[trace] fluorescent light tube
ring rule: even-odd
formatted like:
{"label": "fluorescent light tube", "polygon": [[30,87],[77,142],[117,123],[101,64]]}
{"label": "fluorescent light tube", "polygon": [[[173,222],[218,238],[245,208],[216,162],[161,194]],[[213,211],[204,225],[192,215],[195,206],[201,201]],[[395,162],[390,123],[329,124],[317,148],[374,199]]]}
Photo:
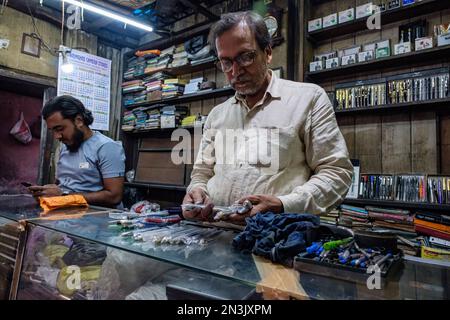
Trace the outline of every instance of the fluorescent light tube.
{"label": "fluorescent light tube", "polygon": [[74,0],[59,0],[67,3],[72,4],[79,7],[89,11],[91,11],[99,14],[122,22],[128,25],[131,25],[144,30],[147,31],[152,32],[153,28],[147,25],[137,22],[125,17],[111,12],[103,9],[99,7],[91,5],[85,2],[82,2]]}

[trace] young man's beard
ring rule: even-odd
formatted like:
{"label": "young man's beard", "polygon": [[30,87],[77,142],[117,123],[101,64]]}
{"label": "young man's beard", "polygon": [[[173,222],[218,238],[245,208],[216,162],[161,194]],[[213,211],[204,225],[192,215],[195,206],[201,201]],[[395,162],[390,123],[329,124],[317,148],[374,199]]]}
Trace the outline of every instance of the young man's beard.
{"label": "young man's beard", "polygon": [[70,153],[71,152],[76,152],[84,141],[84,135],[82,131],[75,127],[75,129],[73,139],[73,143],[70,145],[66,144],[66,146]]}

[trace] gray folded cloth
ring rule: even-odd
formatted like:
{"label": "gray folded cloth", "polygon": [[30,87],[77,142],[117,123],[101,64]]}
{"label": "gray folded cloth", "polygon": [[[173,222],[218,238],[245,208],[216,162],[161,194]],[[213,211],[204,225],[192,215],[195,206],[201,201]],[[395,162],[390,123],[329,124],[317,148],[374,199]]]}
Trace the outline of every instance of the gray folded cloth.
{"label": "gray folded cloth", "polygon": [[211,48],[209,44],[205,46],[204,47],[194,54],[188,54],[187,56],[189,60],[196,60],[200,59],[205,58],[211,55]]}
{"label": "gray folded cloth", "polygon": [[217,88],[216,87],[216,83],[213,81],[206,81],[200,84],[200,90],[213,89]]}

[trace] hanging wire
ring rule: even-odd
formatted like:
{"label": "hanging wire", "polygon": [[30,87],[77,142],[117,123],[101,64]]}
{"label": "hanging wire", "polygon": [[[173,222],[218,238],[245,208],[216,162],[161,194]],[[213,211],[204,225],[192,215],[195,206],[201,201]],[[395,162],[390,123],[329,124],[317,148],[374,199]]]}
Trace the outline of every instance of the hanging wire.
{"label": "hanging wire", "polygon": [[8,4],[8,0],[3,0],[2,3],[2,5],[0,9],[0,14],[3,14],[5,8]]}
{"label": "hanging wire", "polygon": [[[38,29],[36,23],[35,19],[32,13],[31,9],[29,5],[28,0],[25,0],[25,3],[27,7],[30,17],[31,15],[34,32],[30,35],[33,37],[39,39],[41,44],[44,48],[44,49],[48,51],[51,55],[55,56],[59,55],[57,53],[57,49],[53,49],[45,42]],[[7,3],[8,0],[6,0]]]}
{"label": "hanging wire", "polygon": [[64,27],[65,11],[65,2],[63,1],[61,1],[62,9],[61,26],[61,45],[64,45]]}

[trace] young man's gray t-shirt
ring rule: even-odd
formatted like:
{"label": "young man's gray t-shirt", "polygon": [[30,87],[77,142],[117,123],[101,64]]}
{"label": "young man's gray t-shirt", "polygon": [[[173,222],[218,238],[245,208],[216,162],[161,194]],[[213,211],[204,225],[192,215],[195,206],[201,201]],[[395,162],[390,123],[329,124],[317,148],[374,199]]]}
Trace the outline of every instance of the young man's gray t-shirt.
{"label": "young man's gray t-shirt", "polygon": [[74,192],[93,192],[103,190],[103,178],[123,177],[125,173],[125,154],[122,144],[109,138],[98,132],[94,132],[93,136],[82,143],[79,149],[75,152],[70,152],[65,145],[62,145],[56,175],[60,187],[63,191]]}

